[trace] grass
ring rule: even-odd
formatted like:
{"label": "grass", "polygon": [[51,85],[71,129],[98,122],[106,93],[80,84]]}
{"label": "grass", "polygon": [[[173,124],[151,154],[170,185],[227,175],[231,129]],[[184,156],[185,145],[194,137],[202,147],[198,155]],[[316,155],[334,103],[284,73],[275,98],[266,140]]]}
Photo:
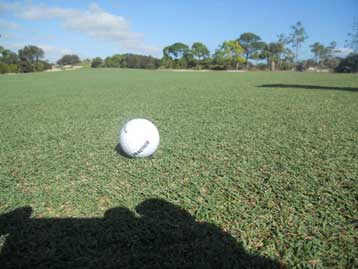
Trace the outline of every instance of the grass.
{"label": "grass", "polygon": [[[191,267],[224,266],[312,268],[358,268],[357,228],[358,222],[358,75],[303,73],[230,73],[222,72],[184,73],[136,70],[104,69],[74,71],[5,76],[0,76],[0,214],[0,244],[3,248],[0,260],[14,264],[46,265],[49,261],[56,262],[56,267],[100,265],[103,256],[109,267],[116,264],[131,267]],[[130,118],[147,117],[159,127],[162,144],[152,159],[129,159],[115,153],[120,126]],[[104,215],[114,208],[121,208],[117,224],[124,229],[118,232],[115,220],[107,228]],[[210,243],[200,232],[216,236]],[[230,261],[230,255],[242,261]],[[32,259],[19,258],[24,253]],[[168,253],[161,246],[174,250]],[[125,252],[115,253],[116,247]],[[103,240],[107,236],[117,240]],[[216,256],[225,260],[211,260]]]}

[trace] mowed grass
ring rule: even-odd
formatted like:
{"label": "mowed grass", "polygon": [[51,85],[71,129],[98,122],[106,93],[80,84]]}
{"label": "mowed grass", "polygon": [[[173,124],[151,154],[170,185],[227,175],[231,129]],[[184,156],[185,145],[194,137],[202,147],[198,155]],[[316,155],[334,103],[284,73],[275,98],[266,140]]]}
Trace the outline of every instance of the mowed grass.
{"label": "mowed grass", "polygon": [[[0,76],[0,213],[4,214],[22,206],[32,206],[32,218],[101,218],[109,208],[124,207],[134,212],[136,206],[151,198],[162,199],[190,213],[198,223],[212,223],[232,236],[249,253],[273,259],[283,266],[295,268],[358,268],[357,226],[358,217],[358,75],[302,73],[269,73],[185,72],[103,69],[94,70],[86,69],[77,71]],[[121,125],[131,118],[147,117],[159,127],[162,145],[151,159],[132,159],[121,156],[115,150]],[[5,244],[7,235],[2,231],[0,241]]]}

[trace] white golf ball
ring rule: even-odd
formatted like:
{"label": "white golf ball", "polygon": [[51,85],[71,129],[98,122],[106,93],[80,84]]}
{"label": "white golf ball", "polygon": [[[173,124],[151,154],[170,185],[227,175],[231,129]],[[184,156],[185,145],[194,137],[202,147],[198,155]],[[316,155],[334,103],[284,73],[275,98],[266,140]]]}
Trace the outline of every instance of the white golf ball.
{"label": "white golf ball", "polygon": [[133,119],[127,122],[121,129],[120,134],[119,143],[122,151],[127,155],[131,157],[147,157],[153,155],[159,146],[160,140],[159,132],[156,126],[148,120],[139,118],[137,119]]}

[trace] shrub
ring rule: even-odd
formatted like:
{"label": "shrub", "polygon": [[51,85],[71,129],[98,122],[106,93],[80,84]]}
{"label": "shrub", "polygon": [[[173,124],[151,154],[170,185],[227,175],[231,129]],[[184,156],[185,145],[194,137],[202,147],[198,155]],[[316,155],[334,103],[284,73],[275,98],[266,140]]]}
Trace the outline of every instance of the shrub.
{"label": "shrub", "polygon": [[103,63],[104,64],[102,59],[99,57],[95,57],[97,58],[94,58],[91,64],[92,69],[93,68],[96,68],[103,67]]}
{"label": "shrub", "polygon": [[36,72],[41,72],[46,70],[51,69],[52,65],[45,61],[39,61],[34,63],[34,68]]}
{"label": "shrub", "polygon": [[300,62],[298,63],[297,63],[296,67],[296,71],[302,72],[306,70],[306,66],[305,66],[304,62]]}
{"label": "shrub", "polygon": [[28,61],[22,61],[21,64],[20,68],[20,72],[25,73],[34,72],[35,70],[33,65]]}
{"label": "shrub", "polygon": [[0,72],[1,74],[8,73],[9,71],[9,67],[6,63],[0,62]]}
{"label": "shrub", "polygon": [[255,65],[255,68],[262,71],[265,70],[267,70],[267,65],[264,63],[259,63]]}
{"label": "shrub", "polygon": [[358,72],[358,54],[350,54],[344,59],[343,59],[335,69],[335,72],[344,73],[354,73]]}
{"label": "shrub", "polygon": [[323,60],[323,64],[325,67],[331,69],[329,70],[334,70],[339,64],[341,60],[340,58],[336,57],[331,57]]}
{"label": "shrub", "polygon": [[292,70],[294,67],[293,63],[285,62],[281,62],[283,63],[280,63],[279,69],[282,70]]}
{"label": "shrub", "polygon": [[44,64],[41,62],[36,62],[35,64],[34,62],[34,67],[35,71],[40,72],[44,71],[45,69]]}
{"label": "shrub", "polygon": [[20,65],[18,64],[11,64],[8,66],[9,72],[10,73],[18,73],[20,70]]}
{"label": "shrub", "polygon": [[62,58],[57,61],[57,64],[62,65],[75,65],[81,63],[81,61],[79,57],[80,56],[74,55],[64,55]]}

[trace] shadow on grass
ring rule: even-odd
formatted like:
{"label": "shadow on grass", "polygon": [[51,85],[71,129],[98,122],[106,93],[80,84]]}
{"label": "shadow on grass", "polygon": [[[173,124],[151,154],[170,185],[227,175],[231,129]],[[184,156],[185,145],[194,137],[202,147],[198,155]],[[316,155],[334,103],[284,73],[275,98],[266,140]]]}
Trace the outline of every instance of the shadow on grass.
{"label": "shadow on grass", "polygon": [[294,88],[305,89],[312,90],[310,89],[330,90],[347,91],[354,92],[358,92],[358,88],[349,87],[331,86],[326,86],[310,85],[290,84],[264,84],[257,87],[266,88]]}
{"label": "shadow on grass", "polygon": [[129,156],[125,154],[123,150],[122,149],[122,148],[119,143],[115,146],[114,150],[120,155],[124,157],[127,157],[128,159]]}
{"label": "shadow on grass", "polygon": [[126,208],[116,208],[110,209],[105,213],[104,218],[31,218],[32,208],[28,207],[19,208],[0,216],[0,236],[7,235],[0,256],[1,268],[137,268],[282,268],[280,264],[268,258],[246,252],[244,248],[231,236],[214,225],[209,223],[197,223],[190,214],[176,206],[160,199],[148,199],[136,207],[137,216]]}

